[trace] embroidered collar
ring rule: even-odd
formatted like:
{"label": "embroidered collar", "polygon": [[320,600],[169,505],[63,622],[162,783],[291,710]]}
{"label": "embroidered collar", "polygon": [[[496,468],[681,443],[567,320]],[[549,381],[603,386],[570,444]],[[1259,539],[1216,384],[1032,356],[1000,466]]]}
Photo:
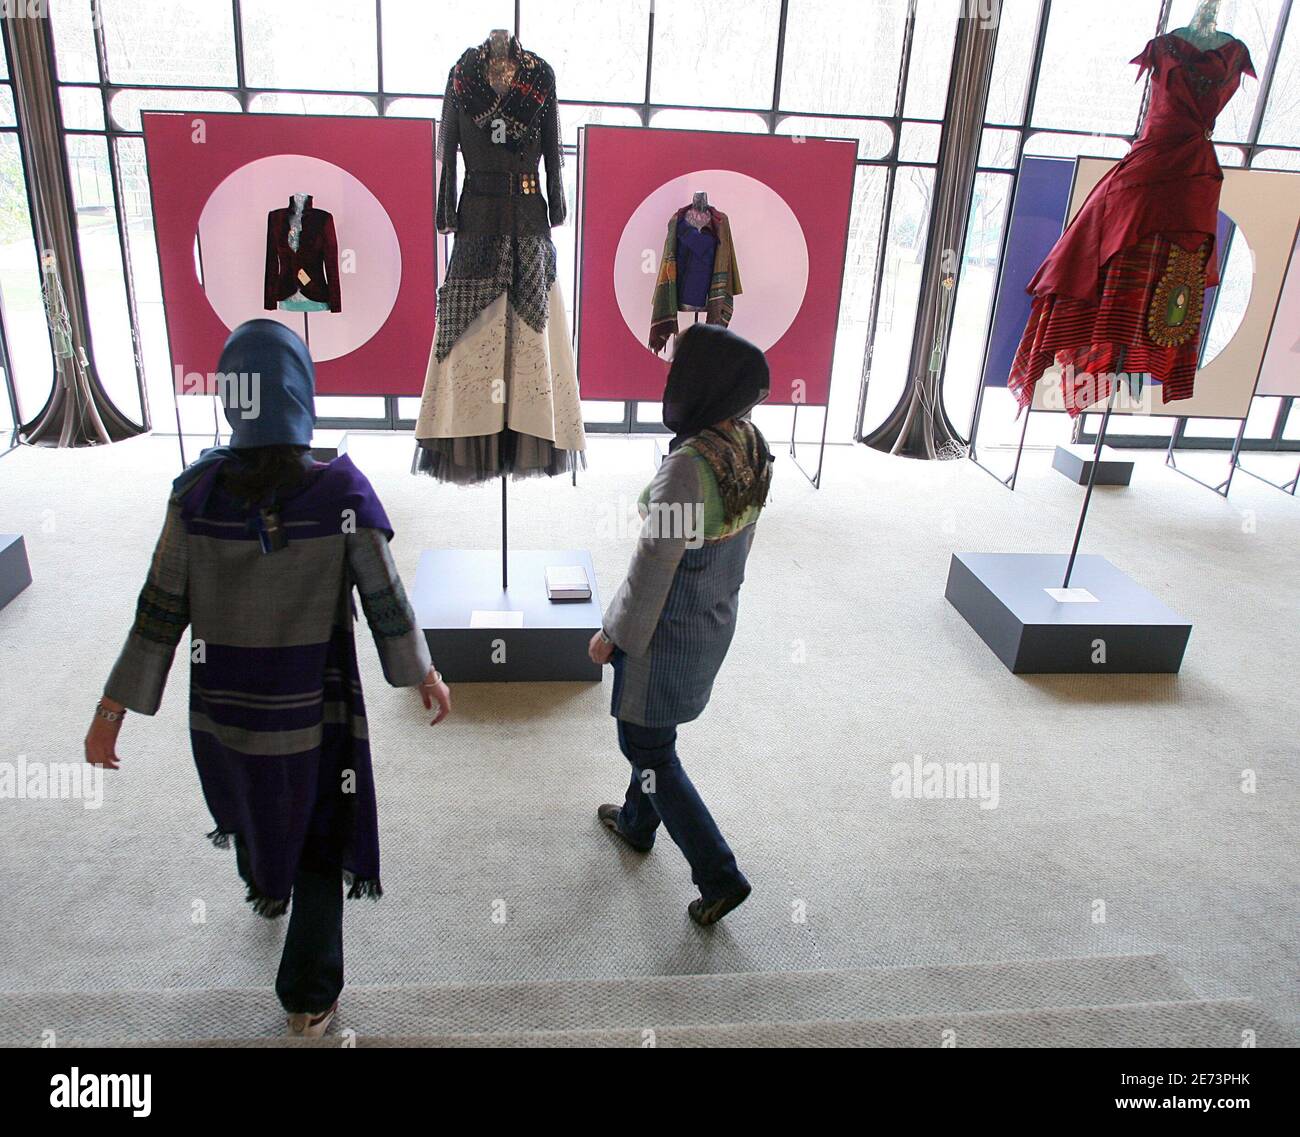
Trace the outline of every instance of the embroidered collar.
{"label": "embroidered collar", "polygon": [[501,143],[514,152],[540,136],[544,111],[554,96],[555,80],[553,71],[543,59],[522,47],[516,37],[511,37],[508,54],[516,67],[509,89],[500,96],[488,81],[488,67],[491,60],[490,40],[474,48],[467,49],[453,69],[452,90],[461,107],[481,130],[500,120],[505,125],[505,137]]}

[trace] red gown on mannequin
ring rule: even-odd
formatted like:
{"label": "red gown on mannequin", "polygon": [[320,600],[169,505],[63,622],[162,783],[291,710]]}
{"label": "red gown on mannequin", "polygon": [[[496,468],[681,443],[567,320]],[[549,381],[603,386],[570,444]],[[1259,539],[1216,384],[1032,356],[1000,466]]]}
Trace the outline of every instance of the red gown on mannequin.
{"label": "red gown on mannequin", "polygon": [[1007,383],[1022,408],[1031,402],[1036,382],[1053,363],[1061,367],[1065,408],[1074,416],[1110,396],[1112,376],[1120,372],[1148,374],[1161,382],[1164,403],[1191,397],[1197,364],[1204,288],[1219,283],[1215,239],[1222,174],[1211,138],[1216,117],[1237,90],[1242,74],[1255,75],[1246,45],[1235,38],[1212,50],[1201,50],[1173,33],[1154,38],[1132,62],[1152,74],[1150,106],[1143,128],[1127,155],[1100,180],[1026,289],[1034,296],[1030,316]]}

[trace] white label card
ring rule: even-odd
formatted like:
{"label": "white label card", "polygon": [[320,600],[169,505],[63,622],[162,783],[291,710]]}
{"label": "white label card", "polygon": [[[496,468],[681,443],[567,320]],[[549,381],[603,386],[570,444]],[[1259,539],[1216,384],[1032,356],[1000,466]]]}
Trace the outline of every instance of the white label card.
{"label": "white label card", "polygon": [[1075,587],[1073,588],[1048,588],[1044,590],[1049,596],[1059,603],[1094,603],[1099,602],[1097,597],[1084,588]]}
{"label": "white label card", "polygon": [[524,628],[524,613],[520,611],[482,610],[473,610],[471,614],[470,628]]}

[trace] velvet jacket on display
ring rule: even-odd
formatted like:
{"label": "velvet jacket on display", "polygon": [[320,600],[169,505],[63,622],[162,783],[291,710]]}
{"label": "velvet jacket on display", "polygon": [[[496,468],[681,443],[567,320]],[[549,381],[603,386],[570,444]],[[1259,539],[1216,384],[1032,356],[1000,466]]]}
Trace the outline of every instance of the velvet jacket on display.
{"label": "velvet jacket on display", "polygon": [[330,213],[313,207],[311,196],[307,194],[301,216],[301,231],[297,235],[297,249],[291,243],[291,221],[295,214],[293,197],[289,199],[289,207],[270,211],[267,222],[264,308],[274,311],[278,304],[300,293],[306,299],[326,304],[331,312],[341,312],[341,293],[338,264],[338,246],[333,217]]}
{"label": "velvet jacket on display", "polygon": [[[683,297],[679,245],[679,228],[691,206],[687,205],[675,212],[669,220],[666,238],[652,300],[651,328],[648,343],[652,350],[659,353],[678,330],[678,311],[704,306],[707,324],[728,325],[733,313],[733,299],[743,291],[728,216],[712,206],[708,207],[710,221],[701,232],[716,239],[707,294],[702,306]],[[688,244],[685,253],[699,255],[704,249],[694,249]]]}

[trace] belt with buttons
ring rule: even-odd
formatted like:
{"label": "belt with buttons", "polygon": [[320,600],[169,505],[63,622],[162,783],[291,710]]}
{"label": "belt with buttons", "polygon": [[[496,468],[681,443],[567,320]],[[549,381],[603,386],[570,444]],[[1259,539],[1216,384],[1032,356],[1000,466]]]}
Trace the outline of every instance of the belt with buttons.
{"label": "belt with buttons", "polygon": [[467,192],[488,196],[520,196],[536,195],[540,193],[539,179],[537,173],[525,173],[519,174],[500,171],[485,171],[483,172],[467,172],[465,188]]}

